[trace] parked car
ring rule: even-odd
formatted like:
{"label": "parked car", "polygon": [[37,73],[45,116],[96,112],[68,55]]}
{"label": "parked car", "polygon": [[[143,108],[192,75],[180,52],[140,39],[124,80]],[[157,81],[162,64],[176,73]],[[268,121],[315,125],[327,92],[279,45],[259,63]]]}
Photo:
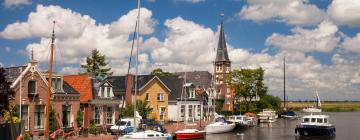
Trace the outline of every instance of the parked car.
{"label": "parked car", "polygon": [[134,129],[134,118],[124,118],[120,120],[116,123],[116,124],[110,127],[110,130],[111,134],[121,134],[125,133],[125,134],[133,131]]}

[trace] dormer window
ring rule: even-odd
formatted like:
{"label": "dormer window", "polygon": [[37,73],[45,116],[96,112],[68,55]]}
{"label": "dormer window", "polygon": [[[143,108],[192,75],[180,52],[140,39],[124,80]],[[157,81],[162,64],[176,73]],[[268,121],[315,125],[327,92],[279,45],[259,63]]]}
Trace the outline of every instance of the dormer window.
{"label": "dormer window", "polygon": [[62,89],[62,81],[61,77],[53,77],[51,83],[52,90],[53,89],[56,91],[61,91]]}
{"label": "dormer window", "polygon": [[111,97],[110,94],[110,87],[107,87],[107,97],[110,98]]}
{"label": "dormer window", "polygon": [[34,80],[30,80],[28,83],[28,94],[35,94],[36,92],[36,81]]}

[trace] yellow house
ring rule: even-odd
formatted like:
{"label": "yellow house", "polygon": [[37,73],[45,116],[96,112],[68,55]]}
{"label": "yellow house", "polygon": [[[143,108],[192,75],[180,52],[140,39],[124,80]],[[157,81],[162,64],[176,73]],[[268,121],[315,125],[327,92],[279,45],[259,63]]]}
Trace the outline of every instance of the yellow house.
{"label": "yellow house", "polygon": [[155,76],[150,76],[153,77],[149,80],[145,80],[150,78],[143,78],[144,79],[142,82],[142,77],[140,75],[139,79],[139,83],[145,83],[142,85],[140,84],[140,87],[138,95],[137,100],[140,100],[147,101],[150,106],[153,110],[149,117],[161,122],[167,121],[168,119],[168,98],[171,91],[160,79],[159,77]]}

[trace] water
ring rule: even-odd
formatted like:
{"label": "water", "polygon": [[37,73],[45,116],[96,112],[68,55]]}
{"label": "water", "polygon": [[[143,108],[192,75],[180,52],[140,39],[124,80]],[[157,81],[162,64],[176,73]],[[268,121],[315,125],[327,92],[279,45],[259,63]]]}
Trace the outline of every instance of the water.
{"label": "water", "polygon": [[326,113],[326,112],[322,114],[330,115],[331,123],[335,124],[336,128],[336,136],[332,137],[300,137],[295,133],[295,129],[296,125],[301,121],[299,120],[289,120],[279,119],[274,123],[272,125],[268,125],[264,124],[259,126],[253,127],[235,132],[223,134],[219,134],[207,135],[206,138],[208,140],[360,140],[360,112],[346,112]]}

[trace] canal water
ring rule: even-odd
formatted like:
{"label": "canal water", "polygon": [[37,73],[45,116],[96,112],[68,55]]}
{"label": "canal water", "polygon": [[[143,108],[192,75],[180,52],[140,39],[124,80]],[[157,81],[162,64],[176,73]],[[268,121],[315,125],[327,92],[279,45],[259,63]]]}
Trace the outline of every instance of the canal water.
{"label": "canal water", "polygon": [[300,122],[300,119],[291,120],[279,119],[275,122],[270,125],[266,124],[263,124],[259,126],[252,127],[234,132],[222,134],[214,134],[206,136],[206,140],[360,140],[360,112],[325,112],[321,114],[330,115],[331,123],[335,124],[336,128],[336,136],[332,137],[301,137],[295,134],[295,129],[296,125]]}

